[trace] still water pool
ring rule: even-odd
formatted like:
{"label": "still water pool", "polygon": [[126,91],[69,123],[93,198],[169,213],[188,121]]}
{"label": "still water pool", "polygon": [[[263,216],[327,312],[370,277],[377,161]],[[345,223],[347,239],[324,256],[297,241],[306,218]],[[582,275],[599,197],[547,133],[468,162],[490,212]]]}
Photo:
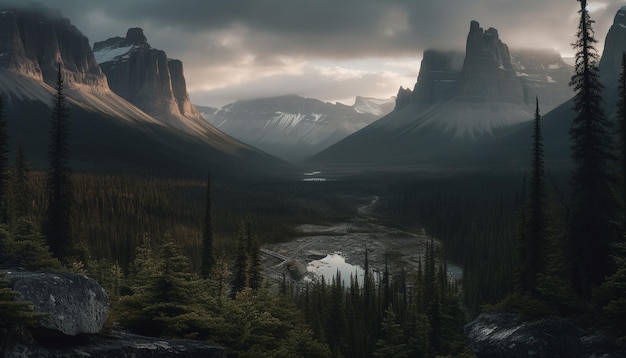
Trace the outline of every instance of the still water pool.
{"label": "still water pool", "polygon": [[340,253],[333,253],[319,260],[314,260],[309,263],[306,270],[313,273],[318,277],[324,277],[325,282],[330,283],[335,277],[339,271],[343,285],[347,287],[350,286],[350,277],[357,277],[359,284],[363,284],[364,274],[364,270],[360,266],[347,263],[344,256]]}

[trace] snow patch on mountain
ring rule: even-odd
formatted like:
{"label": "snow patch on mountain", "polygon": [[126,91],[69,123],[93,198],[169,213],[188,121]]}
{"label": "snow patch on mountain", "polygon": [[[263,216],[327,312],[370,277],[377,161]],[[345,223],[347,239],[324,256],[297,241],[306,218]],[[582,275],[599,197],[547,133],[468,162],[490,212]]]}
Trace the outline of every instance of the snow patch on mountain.
{"label": "snow patch on mountain", "polygon": [[321,150],[371,123],[393,109],[394,99],[378,99],[358,97],[354,106],[328,103],[315,99],[293,96],[286,96],[234,102],[219,109],[197,106],[200,113],[209,123],[235,138],[269,153],[288,160],[300,160]]}
{"label": "snow patch on mountain", "polygon": [[264,127],[264,129],[269,127],[276,128],[285,128],[290,127],[292,128],[298,126],[302,121],[318,122],[326,118],[327,116],[320,114],[314,113],[310,114],[294,113],[286,113],[278,111],[276,113],[277,115],[270,121],[268,121]]}
{"label": "snow patch on mountain", "polygon": [[137,48],[137,46],[133,45],[122,47],[107,47],[97,50],[99,51],[94,51],[94,55],[97,63],[100,64],[118,59],[128,59],[130,53],[132,49]]}

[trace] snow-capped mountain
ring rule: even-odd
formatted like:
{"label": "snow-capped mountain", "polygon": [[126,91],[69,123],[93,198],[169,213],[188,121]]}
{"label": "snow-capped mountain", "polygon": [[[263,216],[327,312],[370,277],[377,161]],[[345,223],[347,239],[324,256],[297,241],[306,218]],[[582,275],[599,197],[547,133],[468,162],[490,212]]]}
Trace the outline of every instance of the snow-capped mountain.
{"label": "snow-capped mountain", "polygon": [[284,159],[293,161],[305,158],[321,150],[364,127],[393,109],[395,98],[380,99],[357,97],[353,106],[347,106],[339,103],[333,104],[314,99],[293,95],[235,102],[218,109],[198,107],[205,119],[219,129],[241,141]]}
{"label": "snow-capped mountain", "polygon": [[158,119],[169,125],[190,133],[203,133],[208,131],[216,132],[202,118],[190,101],[183,72],[183,65],[181,61],[169,58],[164,51],[152,48],[149,44],[142,28],[130,28],[125,37],[115,37],[99,42],[94,43],[93,50],[95,58],[106,76],[111,90],[153,117]]}
{"label": "snow-capped mountain", "polygon": [[[70,112],[70,146],[72,165],[76,170],[143,173],[194,176],[204,176],[209,169],[217,176],[237,176],[243,171],[260,175],[288,168],[285,163],[239,142],[215,129],[198,116],[197,125],[184,116],[186,128],[152,116],[109,89],[106,75],[100,68],[85,36],[65,18],[55,11],[39,5],[0,8],[0,82],[0,90],[7,114],[9,135],[12,145],[21,144],[31,164],[40,169],[45,163],[51,105],[58,69],[60,65]],[[187,93],[182,81],[171,83],[174,93]],[[185,113],[185,106],[192,106],[181,101],[177,103],[181,115]],[[138,74],[147,72],[136,68]],[[178,70],[182,77],[182,66]]]}
{"label": "snow-capped mountain", "polygon": [[535,97],[539,98],[543,114],[569,99],[573,93],[568,85],[573,69],[553,50],[520,50],[510,51],[507,45],[501,41],[497,30],[493,28],[483,30],[477,21],[471,21],[465,52],[430,50],[425,51],[414,90],[400,88],[394,111],[316,155],[309,161],[314,165],[343,166],[408,166],[431,167],[456,165],[471,166],[484,160],[479,157],[477,150],[518,125],[533,120]]}

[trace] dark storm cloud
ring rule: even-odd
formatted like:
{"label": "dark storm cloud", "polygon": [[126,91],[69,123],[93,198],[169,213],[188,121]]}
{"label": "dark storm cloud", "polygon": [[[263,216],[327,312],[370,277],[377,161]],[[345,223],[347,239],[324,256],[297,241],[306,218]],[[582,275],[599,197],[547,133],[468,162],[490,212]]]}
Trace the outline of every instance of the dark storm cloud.
{"label": "dark storm cloud", "polygon": [[[264,85],[267,78],[275,76],[297,83],[300,74],[303,82],[316,77],[316,72],[309,66],[316,61],[347,61],[368,58],[420,58],[425,48],[463,48],[471,20],[478,20],[483,28],[496,27],[502,40],[512,48],[527,47],[553,47],[565,54],[573,53],[570,44],[574,39],[580,2],[572,0],[242,0],[38,0],[45,5],[58,9],[93,42],[124,35],[129,27],[143,27],[151,46],[167,51],[169,56],[183,59],[189,90],[207,93],[221,88],[226,95],[231,92],[227,87],[245,89],[245,83],[257,80]],[[626,0],[589,0],[600,50],[606,33],[617,9],[626,4]],[[319,95],[311,91],[310,96],[321,98],[345,85],[346,92],[354,90],[354,77],[350,85],[345,81],[333,82],[326,88],[319,82]],[[418,65],[408,82],[394,83],[396,90],[399,85],[412,86],[418,70]],[[392,80],[364,74],[359,78],[369,78],[373,81]]]}
{"label": "dark storm cloud", "polygon": [[[77,24],[84,25],[81,16],[96,12],[116,23],[143,24],[155,27],[171,27],[182,33],[218,32],[241,27],[248,31],[244,47],[261,54],[278,53],[344,57],[369,55],[373,56],[418,53],[425,47],[462,47],[470,20],[477,20],[485,27],[497,27],[505,41],[529,45],[535,42],[542,44],[563,43],[566,47],[574,31],[572,17],[580,3],[572,0],[344,0],[109,0],[50,0],[42,2],[58,7]],[[602,15],[602,21],[611,16],[624,1],[606,0],[608,15]],[[104,39],[112,34],[99,34]]]}

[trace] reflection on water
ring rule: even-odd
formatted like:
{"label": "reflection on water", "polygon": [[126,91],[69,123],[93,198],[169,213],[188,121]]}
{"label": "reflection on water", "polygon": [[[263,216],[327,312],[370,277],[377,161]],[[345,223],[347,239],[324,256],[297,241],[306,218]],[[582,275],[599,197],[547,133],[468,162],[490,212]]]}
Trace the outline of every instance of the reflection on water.
{"label": "reflection on water", "polygon": [[359,284],[363,284],[364,271],[360,266],[347,263],[341,253],[333,253],[319,260],[315,260],[310,262],[307,267],[308,271],[313,273],[318,277],[323,276],[326,282],[330,283],[336,276],[338,271],[340,273],[343,285],[347,287],[350,286],[350,276],[355,277],[355,274],[358,279]]}

